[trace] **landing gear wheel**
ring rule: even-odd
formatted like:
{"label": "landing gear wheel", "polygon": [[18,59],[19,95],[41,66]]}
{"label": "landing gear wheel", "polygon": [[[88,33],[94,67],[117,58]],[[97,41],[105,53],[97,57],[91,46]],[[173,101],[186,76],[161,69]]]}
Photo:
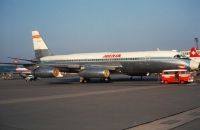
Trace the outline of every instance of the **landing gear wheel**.
{"label": "landing gear wheel", "polygon": [[80,83],[86,83],[90,82],[90,79],[82,77],[80,77]]}
{"label": "landing gear wheel", "polygon": [[111,82],[111,78],[109,77],[105,78],[103,78],[100,80],[107,83]]}
{"label": "landing gear wheel", "polygon": [[185,82],[181,80],[180,83],[180,84],[184,84]]}
{"label": "landing gear wheel", "polygon": [[168,81],[164,81],[164,84],[168,84]]}

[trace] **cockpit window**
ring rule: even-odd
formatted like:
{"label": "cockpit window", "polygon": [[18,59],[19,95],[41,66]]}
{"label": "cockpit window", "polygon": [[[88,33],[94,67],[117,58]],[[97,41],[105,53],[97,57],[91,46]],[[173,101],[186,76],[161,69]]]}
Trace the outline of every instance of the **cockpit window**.
{"label": "cockpit window", "polygon": [[178,58],[179,60],[180,56],[181,55],[175,55],[174,58]]}

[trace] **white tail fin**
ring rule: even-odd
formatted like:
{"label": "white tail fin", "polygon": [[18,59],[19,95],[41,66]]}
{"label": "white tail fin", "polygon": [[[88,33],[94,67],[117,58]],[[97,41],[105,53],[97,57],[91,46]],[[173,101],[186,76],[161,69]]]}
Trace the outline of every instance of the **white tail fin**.
{"label": "white tail fin", "polygon": [[40,58],[45,56],[49,56],[50,54],[48,50],[48,48],[42,38],[39,32],[40,31],[32,31],[33,46],[33,48],[35,52],[35,56],[37,59],[41,59]]}

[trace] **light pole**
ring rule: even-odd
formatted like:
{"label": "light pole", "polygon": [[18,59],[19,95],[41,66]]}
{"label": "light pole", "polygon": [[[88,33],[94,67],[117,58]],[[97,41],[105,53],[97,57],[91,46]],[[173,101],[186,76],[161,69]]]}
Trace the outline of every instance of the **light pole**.
{"label": "light pole", "polygon": [[194,38],[194,39],[196,43],[196,48],[198,51],[198,38]]}

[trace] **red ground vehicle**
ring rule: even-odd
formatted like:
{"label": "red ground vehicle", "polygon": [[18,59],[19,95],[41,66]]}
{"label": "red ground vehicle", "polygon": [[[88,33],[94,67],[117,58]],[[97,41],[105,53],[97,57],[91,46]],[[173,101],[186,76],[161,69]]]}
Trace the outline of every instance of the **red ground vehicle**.
{"label": "red ground vehicle", "polygon": [[180,84],[186,83],[193,82],[193,78],[192,74],[185,69],[182,69],[178,70],[163,70],[161,74],[161,83],[166,83],[164,84],[173,83],[182,83]]}

